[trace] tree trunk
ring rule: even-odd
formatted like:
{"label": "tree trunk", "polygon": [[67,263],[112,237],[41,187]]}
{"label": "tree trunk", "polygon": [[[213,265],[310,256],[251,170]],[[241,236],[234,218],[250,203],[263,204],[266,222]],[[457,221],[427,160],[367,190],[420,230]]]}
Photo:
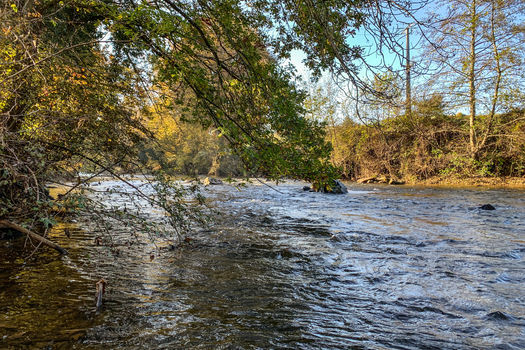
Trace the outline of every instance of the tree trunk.
{"label": "tree trunk", "polygon": [[496,14],[496,6],[494,2],[492,2],[491,10],[490,25],[491,30],[490,33],[490,40],[492,45],[494,60],[496,64],[496,79],[491,103],[491,107],[489,117],[488,124],[486,128],[482,139],[479,143],[478,147],[478,151],[484,147],[492,131],[494,124],[495,115],[499,97],[499,91],[502,78],[503,74],[501,63],[501,59],[495,32],[497,12]]}
{"label": "tree trunk", "polygon": [[470,109],[469,128],[469,140],[471,157],[475,159],[477,155],[476,144],[475,119],[476,119],[476,94],[475,75],[476,53],[477,25],[477,5],[476,0],[473,0],[471,4],[470,21],[471,21],[470,36],[471,34],[470,43],[470,60],[468,76],[469,82],[469,105]]}

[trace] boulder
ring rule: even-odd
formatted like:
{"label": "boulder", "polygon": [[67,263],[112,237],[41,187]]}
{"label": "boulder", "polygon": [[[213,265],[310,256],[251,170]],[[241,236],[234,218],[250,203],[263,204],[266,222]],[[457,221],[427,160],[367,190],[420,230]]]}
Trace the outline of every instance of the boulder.
{"label": "boulder", "polygon": [[348,191],[346,187],[341,181],[337,180],[335,180],[329,191],[327,188],[323,188],[319,190],[319,192],[335,194],[344,194],[348,193]]}
{"label": "boulder", "polygon": [[478,209],[485,210],[494,210],[496,209],[493,205],[489,204],[485,204],[479,207],[481,208]]}
{"label": "boulder", "polygon": [[335,184],[330,193],[339,194],[344,194],[348,193],[348,191],[346,187],[341,181],[337,180],[335,180]]}
{"label": "boulder", "polygon": [[310,186],[303,186],[303,191],[310,191],[311,190]]}
{"label": "boulder", "polygon": [[207,186],[210,185],[221,185],[223,184],[222,180],[210,177],[206,177],[203,181],[203,184]]}

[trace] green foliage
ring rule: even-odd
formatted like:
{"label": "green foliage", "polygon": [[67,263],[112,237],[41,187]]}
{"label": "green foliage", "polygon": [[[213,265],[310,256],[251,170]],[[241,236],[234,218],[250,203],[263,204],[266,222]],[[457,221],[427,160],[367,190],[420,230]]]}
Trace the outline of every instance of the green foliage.
{"label": "green foliage", "polygon": [[[163,169],[191,171],[221,171],[221,163],[229,167],[241,163],[249,174],[263,175],[276,181],[284,177],[311,181],[322,187],[338,175],[329,161],[331,146],[326,142],[323,124],[305,117],[303,105],[305,94],[294,85],[291,72],[281,66],[269,49],[278,44],[267,35],[272,25],[282,34],[290,19],[296,20],[301,30],[275,51],[281,56],[304,40],[320,57],[311,57],[312,67],[326,68],[341,52],[350,59],[359,51],[348,48],[341,35],[328,42],[315,32],[323,22],[333,21],[333,28],[349,30],[359,24],[359,14],[343,2],[309,5],[288,3],[296,13],[292,18],[273,11],[274,1],[258,1],[250,5],[233,1],[200,2],[161,0],[150,1],[74,0],[15,0],[0,4],[0,85],[1,143],[0,218],[23,223],[30,227],[49,227],[57,210],[69,207],[116,219],[122,210],[118,208],[95,209],[97,204],[81,197],[87,179],[79,177],[81,169],[96,174],[107,174],[125,182],[119,172],[155,173]],[[185,218],[195,219],[188,210],[194,204],[200,206],[200,200],[189,204],[184,197],[192,192],[178,187],[166,177],[160,177],[156,195],[140,197],[165,211],[172,225]],[[162,135],[147,121],[160,115],[155,109],[160,107],[164,117],[173,118],[183,130],[181,135],[171,131]],[[71,180],[73,188],[60,198],[51,198],[45,188],[51,181]],[[324,11],[322,21],[311,27],[305,16],[316,7]],[[208,130],[217,130],[221,137],[210,136]],[[342,5],[347,10],[344,15],[338,12]],[[346,15],[353,15],[348,23]]]}
{"label": "green foliage", "polygon": [[145,130],[132,112],[139,104],[135,91],[135,81],[126,66],[109,60],[98,44],[102,36],[98,30],[102,17],[95,9],[82,7],[86,3],[81,1],[56,2],[52,1],[28,2],[19,0],[15,2],[19,11],[9,11],[5,7],[0,9],[1,24],[0,55],[3,61],[0,76],[1,151],[0,160],[4,173],[0,194],[0,205],[5,208],[1,217],[24,223],[29,227],[42,227],[46,229],[54,222],[52,215],[57,208],[74,204],[66,199],[59,200],[49,196],[46,187],[50,181],[57,180],[65,176],[76,175],[84,162],[88,162],[101,169],[111,169],[112,164],[125,162],[131,160],[133,146],[144,137]]}
{"label": "green foliage", "polygon": [[459,177],[524,176],[525,152],[525,129],[523,123],[515,122],[523,112],[517,111],[507,114],[499,115],[498,131],[500,136],[491,140],[477,159],[473,159],[465,146],[468,142],[468,133],[463,132],[469,120],[463,115],[452,116],[445,114],[443,100],[438,94],[428,99],[416,102],[411,118],[402,115],[384,120],[375,128],[354,122],[349,119],[335,128],[339,141],[339,145],[334,151],[334,163],[343,170],[343,176],[354,179],[371,176],[384,175],[391,178],[426,179],[434,176],[441,177]]}
{"label": "green foliage", "polygon": [[[110,27],[117,37],[132,41],[132,45],[120,48],[122,54],[132,55],[135,51],[147,46],[153,53],[149,58],[155,70],[158,84],[162,84],[163,98],[169,98],[182,114],[182,118],[191,121],[197,121],[205,127],[214,126],[229,143],[233,151],[251,173],[263,175],[274,180],[286,177],[317,181],[331,171],[326,160],[330,153],[330,147],[324,140],[324,130],[321,124],[304,118],[302,106],[304,94],[290,83],[290,75],[277,64],[264,49],[262,38],[257,33],[257,25],[262,25],[261,19],[236,2],[221,1],[197,6],[187,3],[165,2],[165,7],[120,8]],[[142,37],[136,38],[136,33],[143,33]]]}
{"label": "green foliage", "polygon": [[357,76],[358,69],[354,64],[355,59],[362,57],[362,47],[349,45],[348,38],[354,36],[356,32],[364,23],[366,14],[364,9],[365,1],[345,1],[341,0],[319,1],[297,1],[257,0],[252,2],[253,10],[261,16],[270,25],[278,24],[271,44],[275,47],[276,53],[282,57],[287,57],[292,49],[302,49],[307,55],[305,63],[313,73],[314,77],[319,77],[322,71],[330,68],[336,71],[346,71]]}

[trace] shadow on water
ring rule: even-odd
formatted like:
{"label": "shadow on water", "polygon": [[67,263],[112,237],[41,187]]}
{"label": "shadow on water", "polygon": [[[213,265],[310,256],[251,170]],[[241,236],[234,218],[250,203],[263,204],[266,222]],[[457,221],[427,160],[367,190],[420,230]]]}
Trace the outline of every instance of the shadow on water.
{"label": "shadow on water", "polygon": [[70,256],[58,258],[56,252],[43,249],[38,253],[28,258],[32,250],[23,247],[28,244],[23,238],[16,240],[0,241],[0,298],[0,347],[9,346],[16,348],[24,347],[39,348],[46,346],[67,346],[73,342],[82,338],[90,327],[98,321],[94,309],[93,298],[86,293],[91,287],[91,282],[79,274],[77,270],[68,266],[70,260],[79,259],[78,250],[70,249]]}
{"label": "shadow on water", "polygon": [[[55,229],[53,238],[70,251],[70,256],[57,259],[54,252],[46,252],[25,261],[7,245],[22,245],[24,240],[0,242],[0,309],[0,347],[102,348],[197,348],[229,349],[233,348],[370,349],[525,349],[524,234],[521,226],[524,221],[525,197],[523,192],[499,190],[481,191],[473,190],[353,186],[348,195],[334,196],[300,191],[302,183],[288,183],[279,186],[280,193],[263,186],[251,186],[239,192],[226,185],[207,188],[207,196],[220,213],[211,228],[198,230],[179,250],[169,250],[167,246],[156,247],[145,238],[128,245],[129,232],[114,230],[113,249],[118,248],[119,256],[115,257],[107,246],[94,244],[96,233],[70,226],[72,240],[65,237],[62,225]],[[95,282],[102,277],[109,281],[105,303],[98,313],[94,307]],[[483,203],[494,203],[498,210],[489,212],[477,209]],[[111,186],[103,181],[99,186]]]}

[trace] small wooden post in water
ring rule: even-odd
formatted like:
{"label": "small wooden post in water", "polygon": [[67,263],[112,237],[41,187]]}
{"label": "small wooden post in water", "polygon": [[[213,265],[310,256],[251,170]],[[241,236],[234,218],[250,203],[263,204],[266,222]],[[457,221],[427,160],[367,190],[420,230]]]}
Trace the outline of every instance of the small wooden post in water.
{"label": "small wooden post in water", "polygon": [[96,284],[96,308],[98,309],[101,307],[102,303],[102,299],[105,292],[105,287],[107,283],[102,277]]}

